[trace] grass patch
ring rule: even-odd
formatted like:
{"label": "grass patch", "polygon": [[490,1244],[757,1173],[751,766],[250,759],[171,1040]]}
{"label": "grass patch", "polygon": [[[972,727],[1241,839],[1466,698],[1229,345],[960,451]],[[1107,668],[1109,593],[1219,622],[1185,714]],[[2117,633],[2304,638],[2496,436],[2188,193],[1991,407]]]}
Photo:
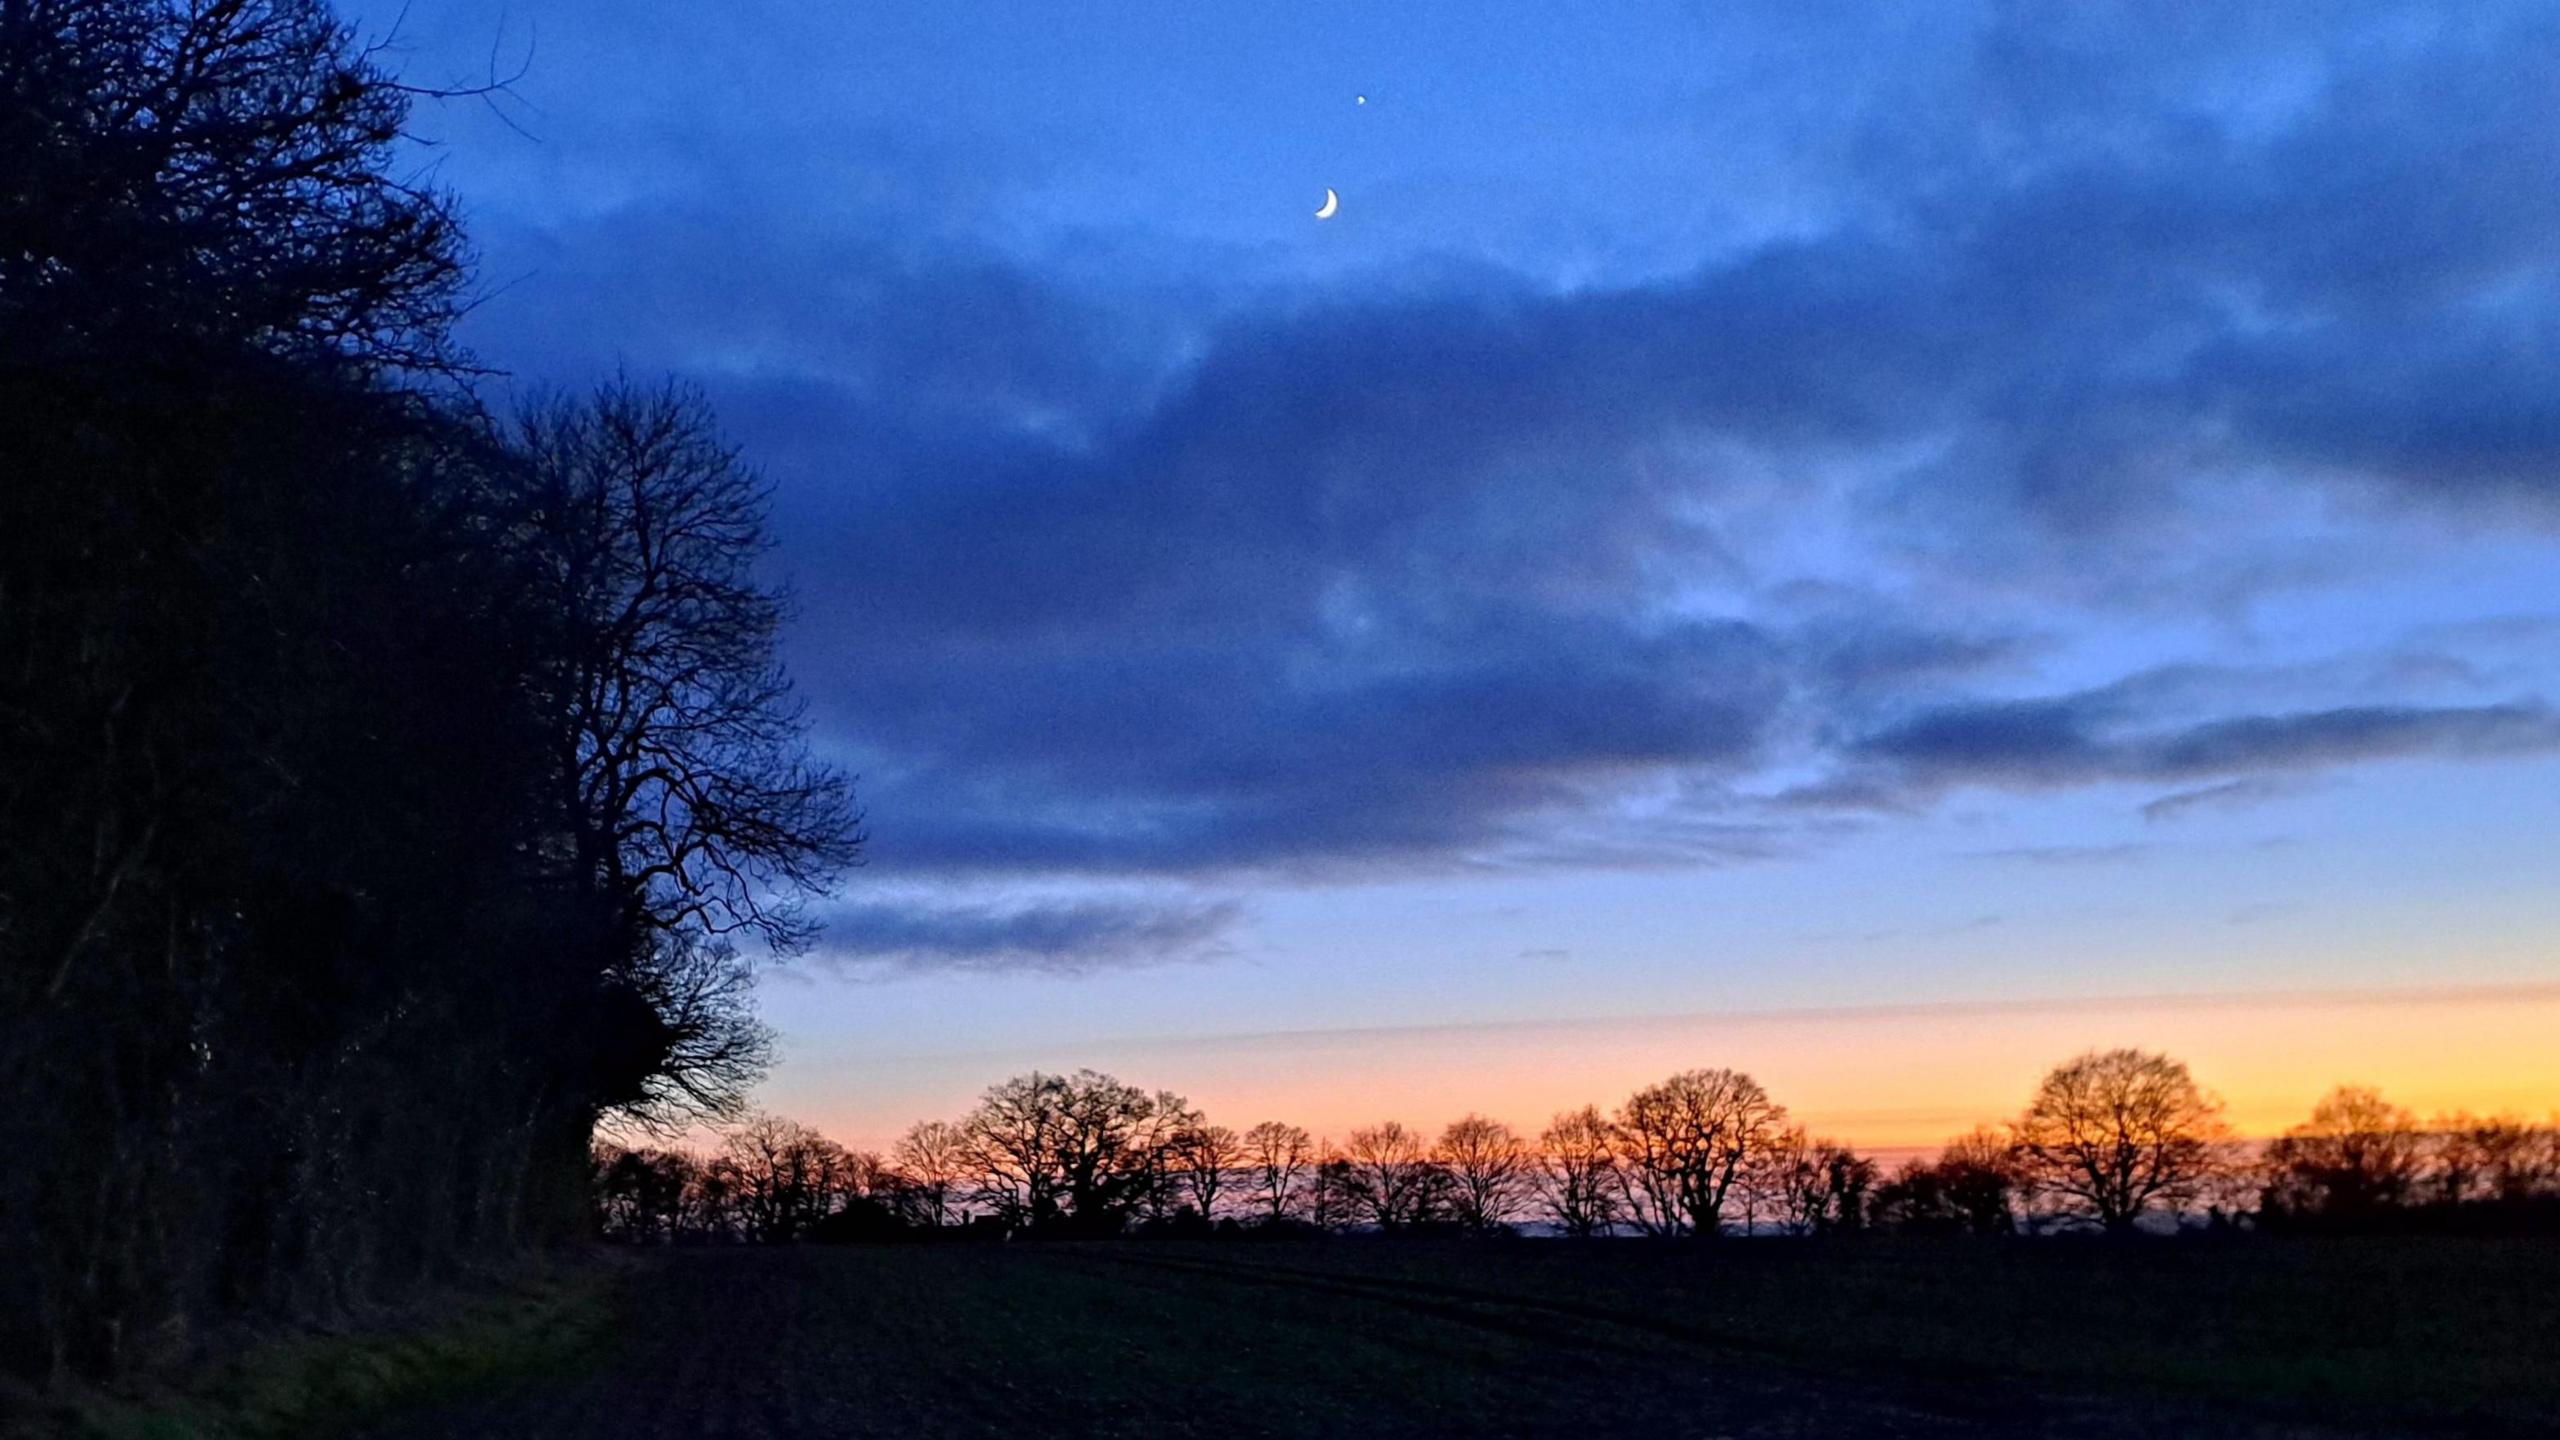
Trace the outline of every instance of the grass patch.
{"label": "grass patch", "polygon": [[523,1377],[569,1369],[598,1349],[609,1331],[625,1266],[596,1259],[456,1288],[355,1330],[264,1335],[248,1341],[229,1356],[158,1381],[115,1392],[75,1391],[27,1404],[30,1416],[4,1432],[21,1440],[270,1440],[341,1433],[387,1412]]}

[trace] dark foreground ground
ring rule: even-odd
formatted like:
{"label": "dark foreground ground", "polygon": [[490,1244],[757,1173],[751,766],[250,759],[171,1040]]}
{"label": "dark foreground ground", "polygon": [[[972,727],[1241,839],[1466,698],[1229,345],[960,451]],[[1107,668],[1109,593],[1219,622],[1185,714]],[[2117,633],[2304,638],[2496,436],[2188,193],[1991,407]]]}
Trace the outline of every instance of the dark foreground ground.
{"label": "dark foreground ground", "polygon": [[607,1340],[565,1372],[535,1375],[370,1429],[375,1440],[477,1437],[978,1436],[2255,1436],[2560,1434],[2560,1243],[2336,1240],[2213,1245],[1906,1243],[1819,1247],[1765,1241],[1678,1250],[1634,1243],[1083,1245],[690,1251],[648,1254],[628,1267]]}

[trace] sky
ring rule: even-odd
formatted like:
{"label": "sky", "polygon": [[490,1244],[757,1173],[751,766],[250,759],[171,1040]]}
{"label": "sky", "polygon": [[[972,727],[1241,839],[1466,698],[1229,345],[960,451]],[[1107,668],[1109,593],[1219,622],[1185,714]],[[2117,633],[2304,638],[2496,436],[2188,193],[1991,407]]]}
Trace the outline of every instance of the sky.
{"label": "sky", "polygon": [[821,752],[861,778],[870,863],[821,904],[824,940],[766,974],[762,1004],[784,1047],[762,1102],[870,1146],[1019,1069],[1093,1066],[1188,1093],[1220,1120],[1439,1124],[1472,1107],[1524,1126],[1694,1064],[1749,1068],[1802,1117],[1859,1144],[1920,1145],[2016,1110],[2044,1066],[2095,1044],[2169,1048],[2262,1133],[2348,1080],[2424,1108],[2560,1108],[2560,709],[2560,14],[2545,6],[1888,5],[1377,3],[844,6],[762,0],[413,0],[385,57],[420,85],[516,76],[504,97],[424,106],[420,165],[461,199],[479,250],[480,301],[463,330],[503,397],[630,371],[698,384],[774,489],[774,572],[798,597],[786,648]]}

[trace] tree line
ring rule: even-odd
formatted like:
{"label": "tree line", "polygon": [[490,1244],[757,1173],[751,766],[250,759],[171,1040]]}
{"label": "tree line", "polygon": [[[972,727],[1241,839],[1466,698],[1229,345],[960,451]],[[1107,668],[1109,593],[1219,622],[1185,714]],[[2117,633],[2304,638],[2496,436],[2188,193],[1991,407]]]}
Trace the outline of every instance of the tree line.
{"label": "tree line", "polygon": [[728,1134],[714,1152],[602,1143],[595,1154],[596,1225],[607,1238],[635,1242],[909,1238],[953,1234],[1061,1236],[1334,1230],[1494,1232],[1533,1222],[1565,1236],[1708,1237],[1731,1233],[1836,1234],[1863,1231],[1996,1234],[2065,1229],[2120,1231],[2192,1221],[2277,1227],[2480,1224],[2549,1226],[2560,1219],[2560,1125],[2453,1114],[2425,1123],[2366,1088],[2340,1087],[2304,1123],[2263,1146],[2235,1140],[2215,1099],[2173,1058],[2118,1049],[2086,1054],[2052,1069],[2013,1122],[1974,1131],[1894,1168],[1806,1130],[1748,1076],[1728,1069],[1692,1069],[1636,1091],[1609,1113],[1591,1105],[1558,1114],[1534,1137],[1477,1114],[1429,1134],[1389,1120],[1328,1141],[1278,1120],[1240,1130],[1213,1123],[1176,1093],[1144,1090],[1097,1072],[1022,1075],[996,1086],[961,1120],[919,1122],[885,1155],[845,1150],[807,1127],[761,1114]]}
{"label": "tree line", "polygon": [[452,201],[410,172],[402,135],[415,98],[320,0],[8,0],[0,12],[0,1371],[50,1378],[174,1355],[235,1316],[329,1316],[509,1248],[585,1230],[587,1153],[599,1118],[660,1127],[734,1118],[768,1048],[744,1000],[751,955],[807,938],[795,901],[856,861],[862,836],[845,779],[809,758],[774,644],[786,597],[759,577],[766,492],[693,393],[628,380],[500,411],[452,332],[469,299],[467,241]]}

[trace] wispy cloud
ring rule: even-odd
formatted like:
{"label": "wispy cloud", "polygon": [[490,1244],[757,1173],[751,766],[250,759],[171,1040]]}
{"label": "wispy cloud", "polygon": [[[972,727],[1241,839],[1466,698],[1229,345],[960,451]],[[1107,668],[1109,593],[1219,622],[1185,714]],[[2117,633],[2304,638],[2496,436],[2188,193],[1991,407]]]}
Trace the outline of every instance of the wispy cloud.
{"label": "wispy cloud", "polygon": [[[1226,1049],[1241,1047],[1290,1049],[1320,1042],[1355,1049],[1391,1040],[1460,1035],[1543,1035],[1601,1037],[1651,1031],[1679,1031],[1721,1026],[1756,1029],[1830,1025],[1845,1021],[1925,1021],[1984,1016],[2131,1016],[2154,1013],[2232,1013],[2474,1006],[2488,1003],[2545,1004],[2560,1000],[2560,982],[2499,984],[2153,993],[1961,1000],[1863,1005],[1756,1008],[1633,1015],[1588,1015],[1530,1019],[1124,1036],[1094,1041],[1092,1046],[1116,1051]],[[934,1058],[965,1058],[974,1052],[935,1052]]]}
{"label": "wispy cloud", "polygon": [[2142,843],[2115,843],[2084,845],[2052,845],[2009,847],[1972,852],[1973,858],[2045,866],[2101,866],[2122,864],[2138,860],[2150,854],[2155,847]]}
{"label": "wispy cloud", "polygon": [[1223,953],[1225,935],[1242,916],[1236,901],[1186,904],[1093,901],[1013,906],[848,905],[832,912],[817,960],[848,970],[999,972],[1033,972],[1068,975],[1202,959]]}
{"label": "wispy cloud", "polygon": [[2255,776],[2169,793],[2144,803],[2139,810],[2146,822],[2169,822],[2204,812],[2244,810],[2294,795],[2310,787],[2310,782],[2298,776]]}
{"label": "wispy cloud", "polygon": [[[1926,711],[1851,743],[1841,773],[1788,795],[1793,804],[1867,808],[1906,807],[1962,785],[2044,790],[2112,781],[2175,782],[2228,776],[2261,788],[2268,779],[2374,761],[2413,758],[2478,759],[2560,752],[2560,715],[2536,699],[2481,706],[2351,706],[2283,713],[2231,715],[2167,729],[2148,726],[2120,686],[2043,699],[1965,703]],[[2263,797],[2265,790],[2218,783],[2171,798],[2152,818],[2168,818],[2196,805]]]}

